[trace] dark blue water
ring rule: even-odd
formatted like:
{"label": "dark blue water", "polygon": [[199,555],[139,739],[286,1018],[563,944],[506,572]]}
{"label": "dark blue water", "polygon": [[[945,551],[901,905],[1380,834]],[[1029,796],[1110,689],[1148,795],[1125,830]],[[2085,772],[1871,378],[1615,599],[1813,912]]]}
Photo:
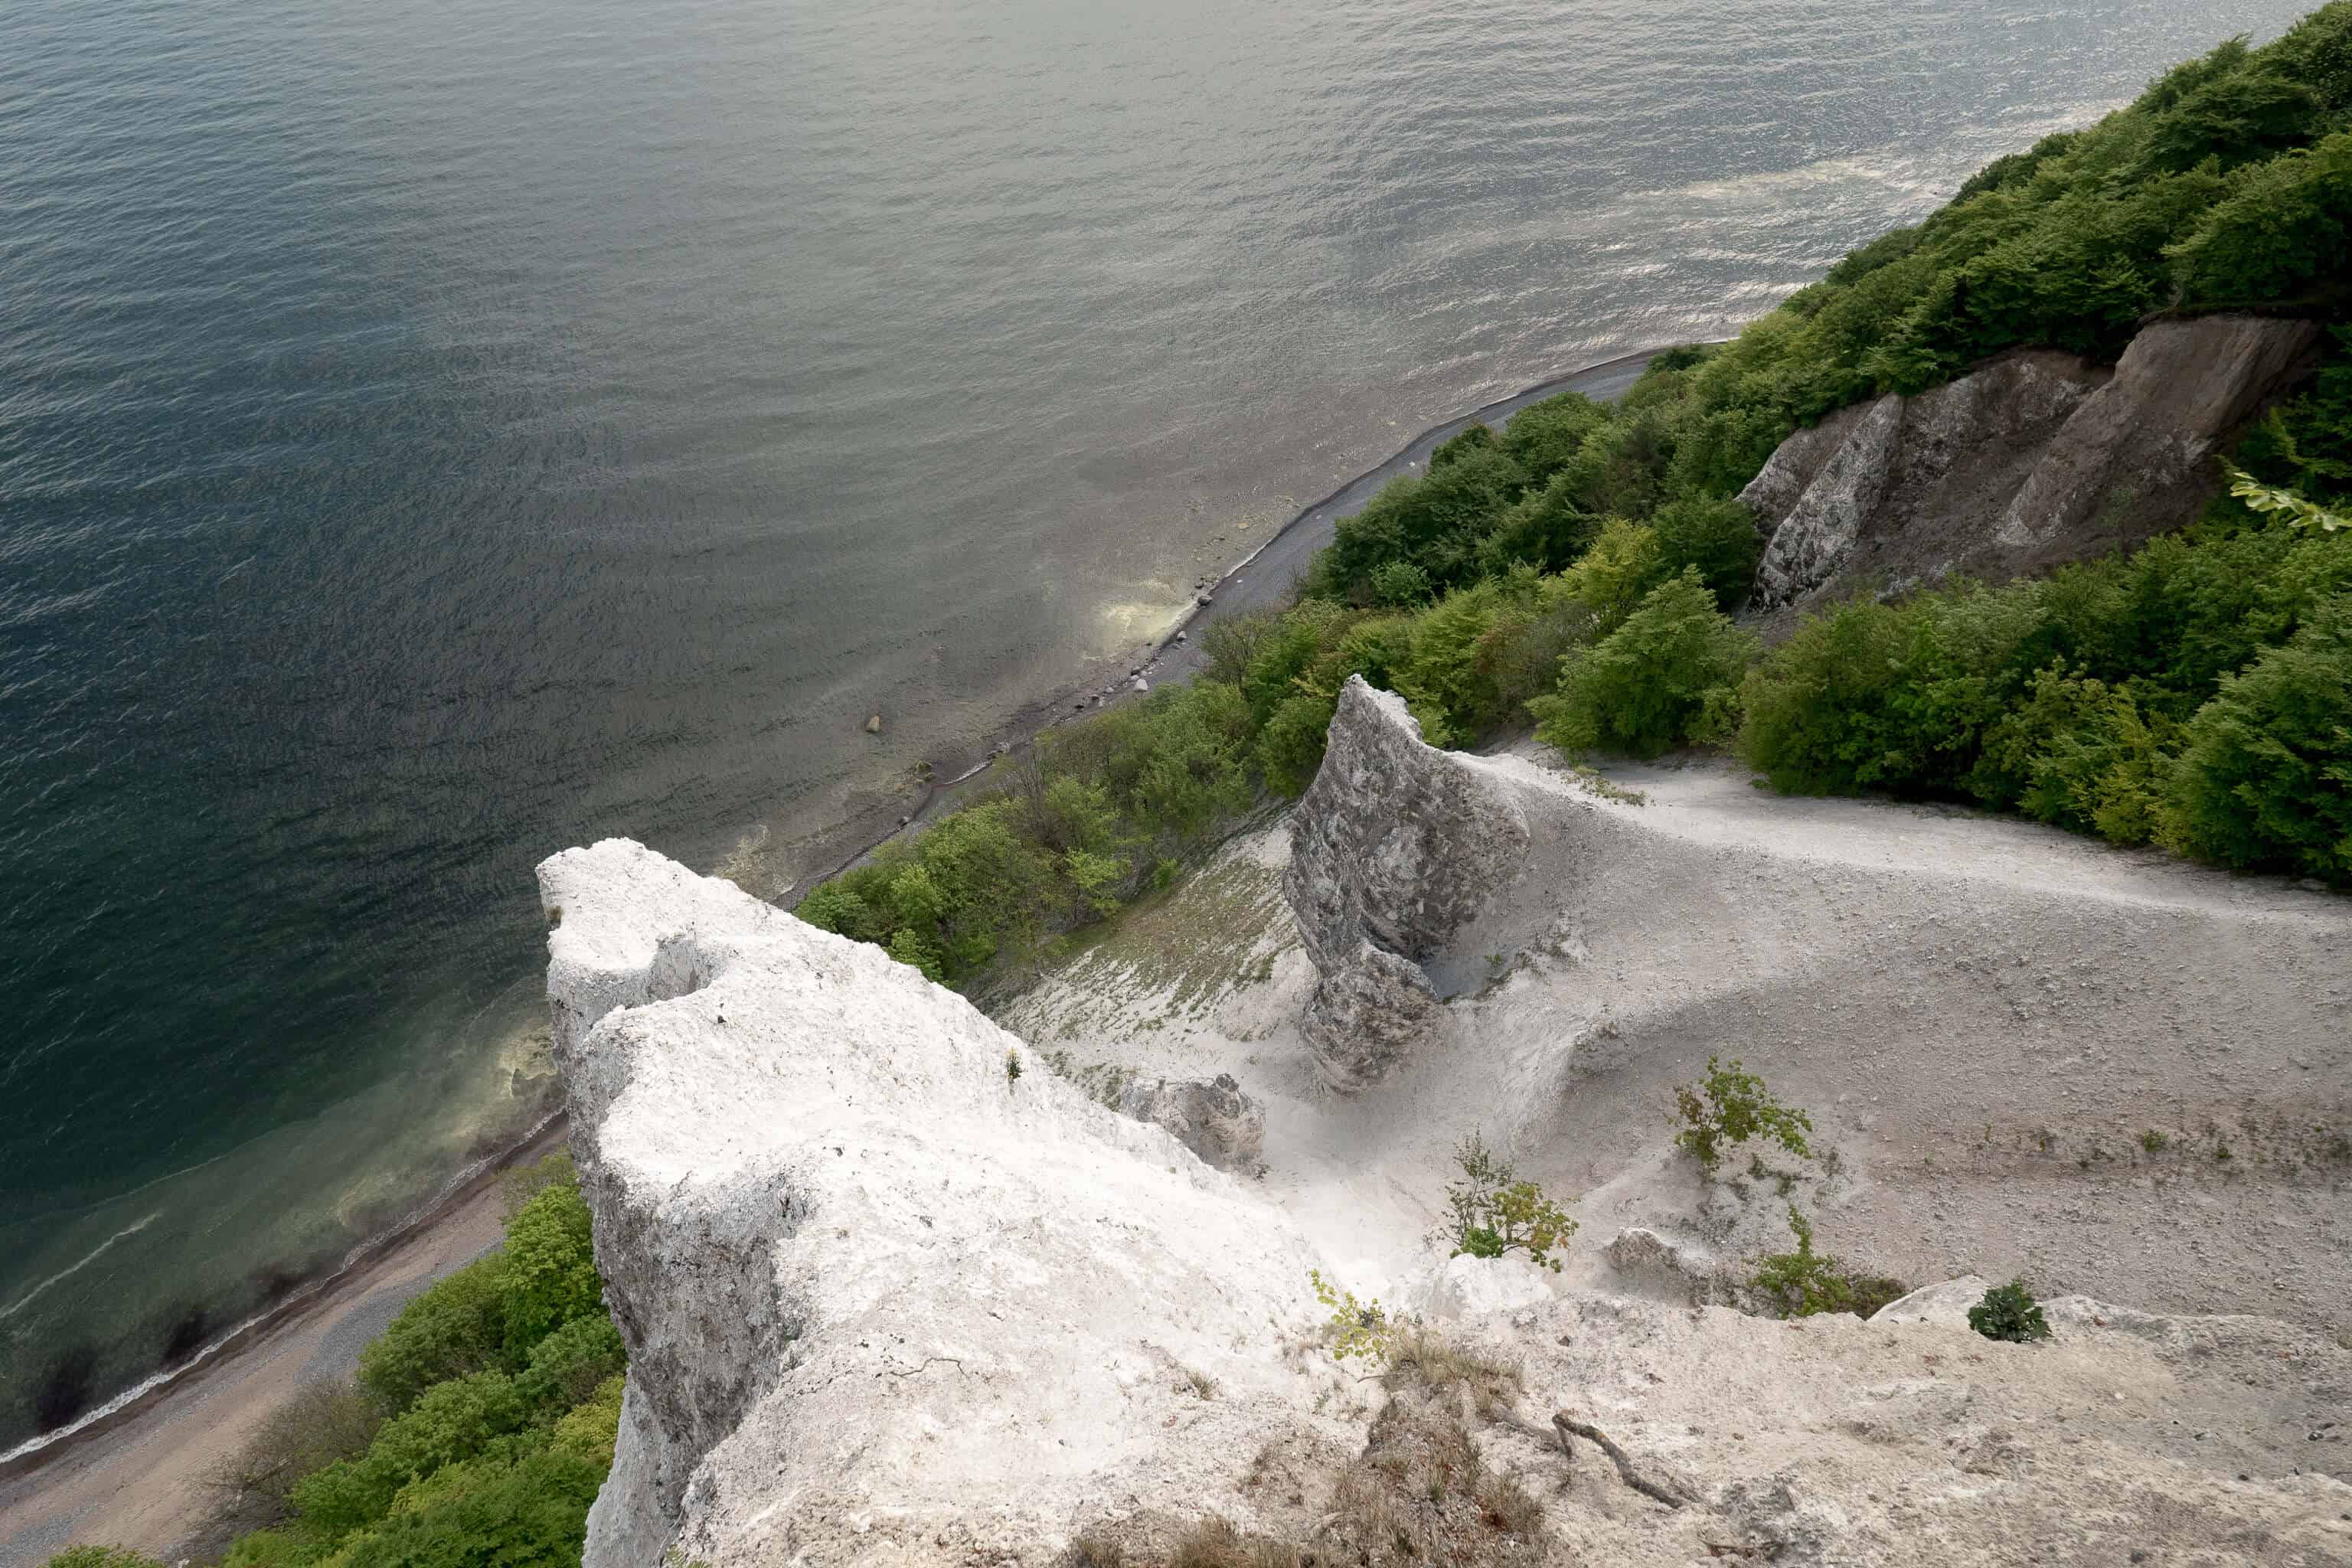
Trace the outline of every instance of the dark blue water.
{"label": "dark blue water", "polygon": [[0,1446],[122,1385],[411,1208],[548,1103],[531,863],[567,843],[625,833],[772,895],[816,861],[828,828],[897,809],[915,763],[968,753],[1020,702],[1135,646],[1274,521],[1446,413],[1621,349],[1727,331],[1887,224],[1923,213],[1982,161],[2127,98],[2154,70],[2239,28],[2274,34],[2296,4],[1599,0],[1599,4],[1048,0],[820,6],[719,0],[16,0],[0,13]]}

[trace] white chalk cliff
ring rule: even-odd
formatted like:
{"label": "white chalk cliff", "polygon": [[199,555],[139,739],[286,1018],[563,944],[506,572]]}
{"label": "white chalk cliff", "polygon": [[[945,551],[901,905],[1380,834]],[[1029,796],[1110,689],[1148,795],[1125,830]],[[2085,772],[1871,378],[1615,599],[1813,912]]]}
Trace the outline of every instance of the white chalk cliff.
{"label": "white chalk cliff", "polygon": [[[599,1256],[632,1360],[618,1462],[591,1520],[588,1565],[1057,1563],[1082,1530],[1149,1564],[1204,1515],[1349,1563],[1691,1563],[1717,1545],[1776,1563],[2352,1563],[2352,910],[2343,900],[1958,813],[1762,796],[1727,767],[1622,771],[1648,800],[1598,795],[1526,754],[1472,759],[1424,747],[1394,701],[1351,690],[1318,786],[1301,808],[1005,1007],[1002,1027],[915,973],[622,840],[564,853],[541,867],[557,1044]],[[1522,1377],[1501,1409],[1458,1412],[1480,1465],[1536,1500],[1535,1518],[1466,1512],[1439,1489],[1379,1493],[1382,1536],[1363,1535],[1368,1484],[1426,1473],[1428,1410],[1333,1363],[1311,1334],[1308,1268],[1415,1310]],[[1916,1283],[2026,1272],[2053,1297],[2051,1344],[1994,1344],[1957,1321],[1981,1281],[1927,1290],[1882,1321],[1825,1317],[1789,1324],[1692,1300],[1707,1280],[1787,1240],[1786,1202],[1812,1215],[1824,1249]],[[1780,1191],[1738,1165],[1709,1185],[1674,1151],[1671,1089],[1733,1055],[1814,1115],[1817,1159]],[[1435,1236],[1453,1145],[1474,1127],[1582,1219],[1565,1273],[1458,1257]],[[1215,1172],[1160,1128],[1117,1116],[1076,1084],[1201,1083],[1228,1073],[1262,1133],[1263,1175]],[[1361,942],[1415,967],[1409,1030],[1370,1073],[1331,1072],[1329,1037],[1308,1008]],[[1632,1490],[1589,1446],[1564,1458],[1547,1423],[1555,1408],[1604,1429],[1681,1507]],[[1447,816],[1467,798],[1486,828],[1467,846]]]}
{"label": "white chalk cliff", "polygon": [[[1297,1381],[1278,1352],[1301,1322],[1311,1258],[1290,1224],[1159,1130],[1095,1105],[966,1003],[875,949],[841,939],[622,839],[543,862],[540,890],[552,921],[549,991],[598,1261],[633,1360],[615,1468],[590,1519],[589,1568],[651,1568],[672,1547],[710,1563],[960,1561],[958,1547],[1058,1541],[1089,1497],[1189,1507],[1234,1445],[1262,1442],[1267,1390]],[[1213,1403],[1192,1391],[1194,1373],[1220,1390]]]}

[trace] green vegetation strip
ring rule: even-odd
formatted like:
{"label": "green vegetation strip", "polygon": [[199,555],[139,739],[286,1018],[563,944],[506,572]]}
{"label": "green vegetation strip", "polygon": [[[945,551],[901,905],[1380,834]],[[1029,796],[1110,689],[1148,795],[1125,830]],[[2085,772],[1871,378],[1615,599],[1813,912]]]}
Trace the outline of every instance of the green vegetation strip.
{"label": "green vegetation strip", "polygon": [[[424,1290],[362,1354],[356,1382],[313,1384],[278,1413],[212,1477],[226,1519],[248,1527],[227,1546],[224,1568],[574,1568],[582,1559],[586,1515],[612,1464],[627,1358],[593,1263],[590,1217],[566,1154],[511,1174],[503,1246]],[[51,1558],[50,1568],[162,1568],[148,1558],[115,1548],[86,1544]]]}
{"label": "green vegetation strip", "polygon": [[[1527,407],[1498,432],[1473,426],[1339,526],[1291,610],[1212,626],[1201,678],[1043,737],[995,795],[811,891],[799,912],[817,926],[876,943],[951,984],[1050,952],[1056,938],[1169,881],[1264,798],[1301,794],[1318,768],[1338,689],[1350,674],[1404,695],[1433,744],[1461,745],[1533,716],[1540,738],[1565,750],[1651,756],[1685,744],[1728,748],[1781,790],[1960,800],[2237,868],[2290,871],[2352,886],[2352,531],[2336,531],[2352,487],[2352,4],[2336,3],[2260,50],[2237,40],[2166,74],[2129,108],[1988,166],[1929,219],[1867,245],[1727,344],[1669,352],[1612,407],[1570,394]],[[2129,554],[1995,588],[1961,582],[1894,604],[1860,600],[1811,615],[1769,653],[1728,617],[1748,596],[1759,551],[1751,518],[1734,498],[1790,432],[1858,399],[1939,385],[1995,352],[2032,344],[2113,359],[2151,314],[2248,309],[2305,314],[2331,325],[2326,364],[2308,391],[2269,415],[2233,454],[2243,479],[2191,528]]]}

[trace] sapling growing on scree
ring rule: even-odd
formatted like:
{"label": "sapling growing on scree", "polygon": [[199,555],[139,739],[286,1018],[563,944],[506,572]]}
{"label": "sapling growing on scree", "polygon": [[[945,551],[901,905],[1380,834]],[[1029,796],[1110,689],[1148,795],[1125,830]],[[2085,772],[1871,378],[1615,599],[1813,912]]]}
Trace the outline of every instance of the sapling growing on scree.
{"label": "sapling growing on scree", "polygon": [[1686,1124],[1675,1138],[1676,1144],[1696,1155],[1706,1175],[1713,1176],[1727,1147],[1763,1136],[1803,1160],[1813,1157],[1806,1136],[1813,1128],[1808,1113],[1784,1105],[1774,1098],[1759,1077],[1745,1071],[1738,1058],[1725,1066],[1711,1055],[1706,1077],[1698,1086],[1683,1086],[1676,1090],[1677,1110]]}
{"label": "sapling growing on scree", "polygon": [[1451,1255],[1498,1258],[1514,1249],[1524,1250],[1536,1264],[1558,1272],[1562,1266],[1552,1251],[1565,1247],[1579,1225],[1535,1183],[1516,1180],[1512,1164],[1486,1149],[1480,1132],[1475,1131],[1457,1147],[1455,1158],[1464,1178],[1446,1188],[1455,1244]]}

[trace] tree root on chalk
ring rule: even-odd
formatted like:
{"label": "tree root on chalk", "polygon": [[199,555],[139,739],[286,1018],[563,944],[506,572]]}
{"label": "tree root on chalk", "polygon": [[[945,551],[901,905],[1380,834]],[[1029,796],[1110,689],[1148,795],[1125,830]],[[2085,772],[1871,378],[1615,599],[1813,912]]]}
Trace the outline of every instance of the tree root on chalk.
{"label": "tree root on chalk", "polygon": [[1675,1510],[1683,1507],[1685,1500],[1670,1489],[1640,1475],[1626,1452],[1594,1426],[1575,1420],[1563,1411],[1555,1413],[1551,1419],[1564,1455],[1573,1459],[1571,1435],[1586,1438],[1600,1447],[1614,1465],[1622,1479],[1633,1489]]}

